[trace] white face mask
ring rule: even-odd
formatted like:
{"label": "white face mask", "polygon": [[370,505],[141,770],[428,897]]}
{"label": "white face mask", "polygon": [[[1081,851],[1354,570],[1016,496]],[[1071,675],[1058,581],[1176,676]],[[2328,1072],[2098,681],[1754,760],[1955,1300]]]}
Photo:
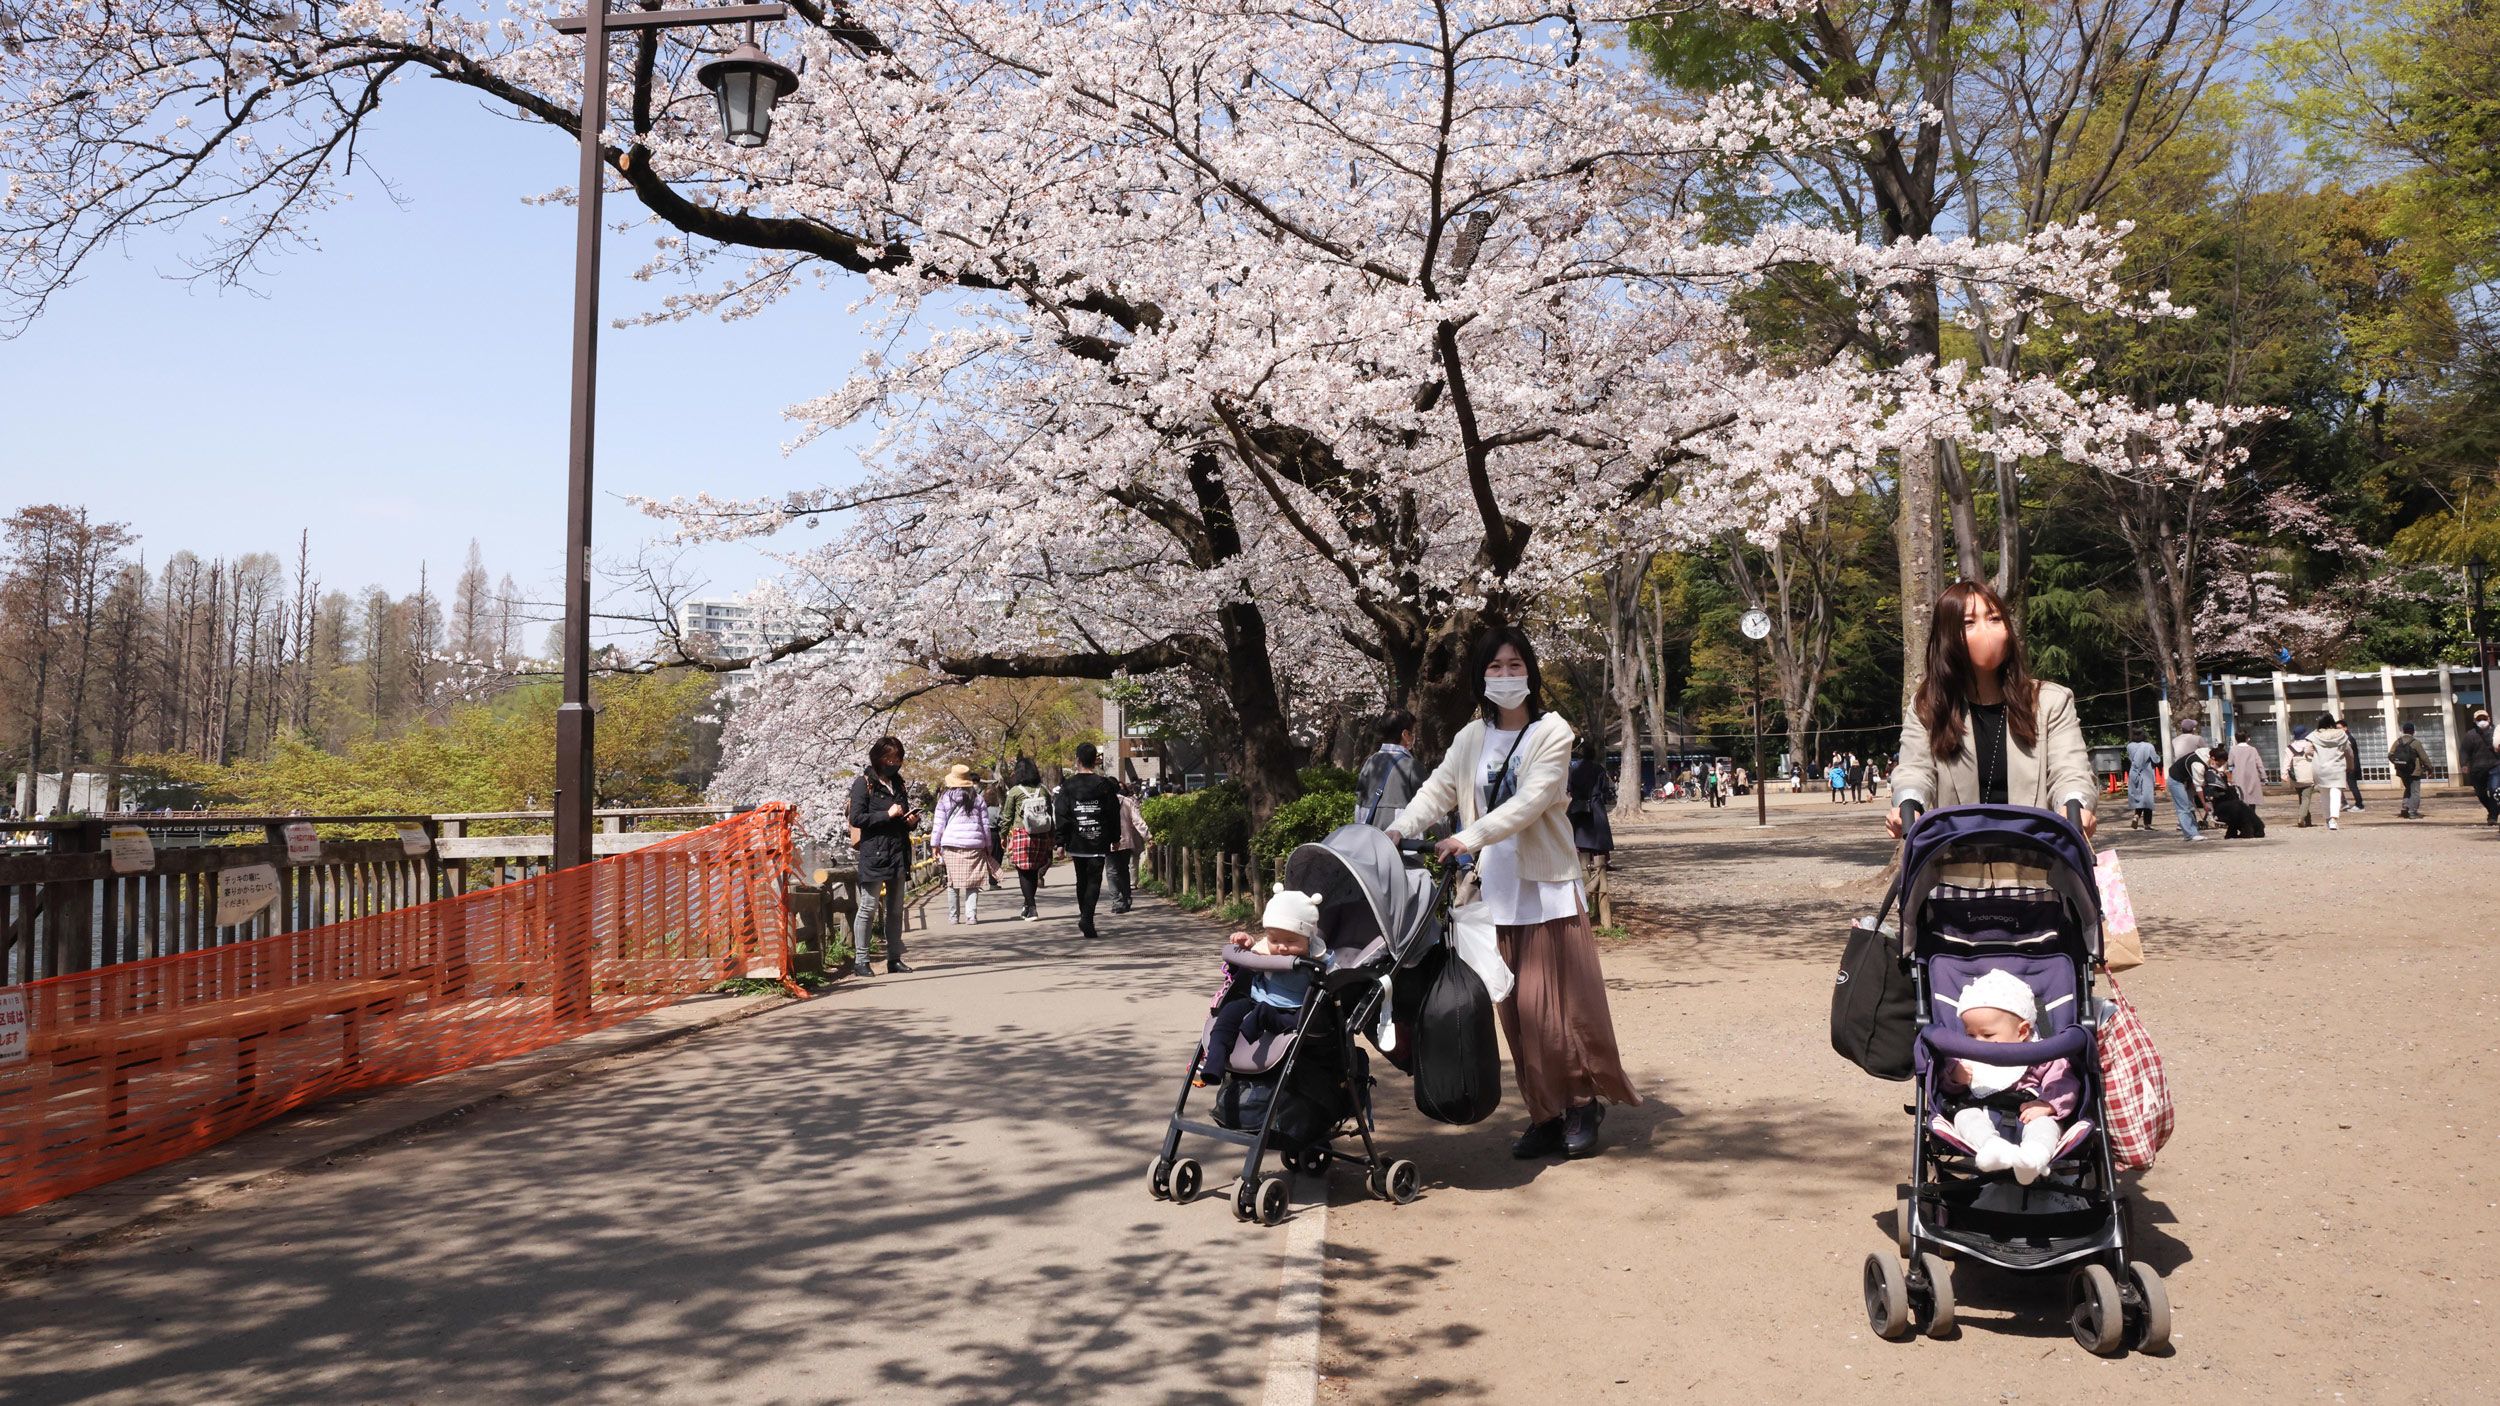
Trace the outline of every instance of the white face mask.
{"label": "white face mask", "polygon": [[1488,674],[1483,681],[1483,696],[1497,707],[1506,709],[1520,707],[1529,695],[1529,682],[1523,677],[1497,677]]}

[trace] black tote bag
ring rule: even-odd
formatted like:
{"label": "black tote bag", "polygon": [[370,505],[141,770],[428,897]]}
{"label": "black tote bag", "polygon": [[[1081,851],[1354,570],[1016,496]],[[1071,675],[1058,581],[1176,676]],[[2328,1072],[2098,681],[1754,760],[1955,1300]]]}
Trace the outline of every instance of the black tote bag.
{"label": "black tote bag", "polygon": [[1897,1081],[1911,1078],[1918,1021],[1916,983],[1908,963],[1902,958],[1898,936],[1883,924],[1892,902],[1889,896],[1877,918],[1862,918],[1852,926],[1835,979],[1831,1010],[1831,1041],[1835,1050],[1874,1077]]}

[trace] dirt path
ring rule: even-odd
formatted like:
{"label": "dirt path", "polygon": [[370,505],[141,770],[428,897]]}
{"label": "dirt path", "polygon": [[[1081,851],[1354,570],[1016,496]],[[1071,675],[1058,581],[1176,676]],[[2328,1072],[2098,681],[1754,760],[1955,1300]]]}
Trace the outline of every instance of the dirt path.
{"label": "dirt path", "polygon": [[1426,1199],[1393,1209],[1339,1187],[1330,1225],[1323,1400],[1774,1401],[1840,1387],[1850,1400],[2489,1401],[2500,1399],[2500,1124],[2488,1089],[2500,1063],[2500,841],[2457,794],[2432,799],[2433,820],[2400,823],[2386,798],[2336,834],[2277,823],[2268,841],[2186,845],[2173,833],[2116,832],[2153,959],[2124,984],[2162,1049],[2182,1115],[2177,1137],[2142,1183],[2144,1254],[2168,1274],[2177,1325],[2172,1355],[2098,1361],[2065,1335],[2062,1277],[2021,1279],[1965,1264],[1954,1276],[1964,1326],[1957,1340],[1886,1344],[1868,1334],[1856,1290],[1862,1257],[1888,1245],[1894,1187],[1909,1165],[1901,1088],[1868,1080],[1828,1051],[1829,978],[1849,919],[1881,898],[1870,882],[1887,854],[1879,808],[1779,797],[1767,835],[1744,810],[1664,806],[1618,834],[1635,901],[1629,939],[1606,946],[1615,1023],[1644,1104],[1609,1117],[1607,1153],[1588,1163],[1512,1162],[1516,1097],[1485,1126],[1447,1129],[1414,1115],[1405,1084],[1388,1086],[1387,1138],[1426,1169]]}

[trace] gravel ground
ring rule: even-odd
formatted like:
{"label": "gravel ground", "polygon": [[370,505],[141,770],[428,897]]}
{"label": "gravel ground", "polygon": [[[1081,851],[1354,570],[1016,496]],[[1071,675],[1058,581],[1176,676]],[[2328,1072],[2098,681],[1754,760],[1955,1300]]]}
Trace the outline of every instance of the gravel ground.
{"label": "gravel ground", "polygon": [[1771,831],[1755,830],[1751,804],[1716,812],[1673,802],[1618,830],[1624,938],[1604,944],[1616,1026],[1643,1105],[1613,1112],[1604,1155],[1587,1163],[1513,1162],[1516,1096],[1484,1126],[1447,1129],[1416,1116],[1403,1081],[1383,1081],[1385,1138],[1425,1168],[1425,1198],[1394,1208],[1340,1184],[1329,1230],[1323,1401],[1780,1400],[1820,1387],[1860,1400],[2500,1401],[2500,1192],[2490,1080],[2500,1064],[2500,840],[2461,792],[2433,796],[2430,820],[2399,821],[2385,788],[2338,832],[2293,829],[2274,798],[2268,840],[2185,845],[2173,832],[2129,832],[2118,809],[2101,839],[2122,852],[2151,960],[2122,981],[2162,1050],[2181,1116],[2176,1137],[2138,1186],[2141,1253],[2167,1275],[2177,1325],[2171,1354],[2096,1360],[2065,1334],[2063,1275],[2023,1279],[1965,1263],[1954,1274],[1963,1327],[1955,1340],[1884,1343],[1867,1333],[1856,1284],[1864,1255],[1889,1245],[1894,1185],[1908,1174],[1909,1132],[1899,1086],[1870,1081],[1828,1050],[1830,975],[1850,918],[1875,906],[1888,847],[1879,804],[1836,808],[1823,796],[1775,797]]}

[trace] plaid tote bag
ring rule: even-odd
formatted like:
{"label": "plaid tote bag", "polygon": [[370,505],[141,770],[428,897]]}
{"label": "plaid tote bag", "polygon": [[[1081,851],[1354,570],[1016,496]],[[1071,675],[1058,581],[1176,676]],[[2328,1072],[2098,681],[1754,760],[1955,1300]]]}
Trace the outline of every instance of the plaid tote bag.
{"label": "plaid tote bag", "polygon": [[2099,1054],[2106,1096],[2112,1157],[2117,1170],[2151,1167],[2158,1151],[2169,1140],[2175,1125],[2175,1111],[2161,1059],[2138,1013],[2105,970],[2115,1011],[2100,1031]]}

